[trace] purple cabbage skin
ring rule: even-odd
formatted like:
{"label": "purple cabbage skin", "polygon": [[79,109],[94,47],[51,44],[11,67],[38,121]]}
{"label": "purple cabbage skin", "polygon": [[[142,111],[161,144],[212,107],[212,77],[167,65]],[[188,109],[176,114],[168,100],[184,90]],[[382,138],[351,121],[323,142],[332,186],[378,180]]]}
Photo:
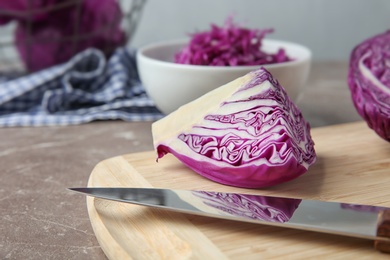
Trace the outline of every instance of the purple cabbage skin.
{"label": "purple cabbage skin", "polygon": [[268,29],[260,30],[244,28],[234,24],[232,18],[234,17],[229,17],[226,21],[223,27],[212,25],[210,31],[206,31],[192,34],[190,41],[186,46],[175,55],[175,63],[184,64],[210,66],[248,66],[269,64],[285,62],[292,60],[287,55],[283,49],[279,49],[277,53],[273,54],[266,53],[261,50],[262,41],[266,34],[273,32],[273,29]]}
{"label": "purple cabbage skin", "polygon": [[[24,63],[28,71],[33,72],[68,61],[73,55],[90,47],[101,49],[108,55],[117,47],[124,45],[126,41],[126,36],[124,32],[120,27],[122,15],[118,2],[115,0],[99,0],[97,4],[96,0],[61,1],[63,0],[39,0],[35,1],[25,0],[11,0],[13,1],[2,0],[0,3],[0,9],[7,11],[17,11],[21,15],[7,16],[0,16],[0,25],[15,19],[17,26],[15,33],[15,44],[20,56]],[[39,10],[44,7],[46,11],[34,12],[32,16],[28,16],[30,3],[33,10]],[[59,4],[61,7],[51,10]]]}
{"label": "purple cabbage skin", "polygon": [[248,188],[258,188],[270,186],[289,181],[307,172],[308,167],[314,163],[316,159],[314,144],[310,134],[310,126],[304,119],[298,107],[293,103],[284,90],[266,69],[262,68],[250,73],[251,80],[238,88],[233,95],[240,95],[244,91],[253,92],[252,88],[261,88],[258,86],[269,81],[269,87],[243,100],[227,101],[220,105],[220,110],[229,112],[229,108],[236,112],[225,114],[212,114],[206,115],[201,125],[194,125],[191,130],[182,133],[177,136],[191,151],[190,156],[184,154],[179,150],[175,150],[175,146],[160,142],[156,147],[159,159],[167,153],[171,153],[182,162],[199,174],[216,182],[232,186]]}
{"label": "purple cabbage skin", "polygon": [[283,198],[251,195],[239,194],[230,194],[215,192],[209,192],[193,191],[194,195],[201,198],[204,204],[220,210],[232,216],[237,216],[271,222],[278,222],[283,223],[289,221],[295,211],[301,202],[301,199]]}
{"label": "purple cabbage skin", "polygon": [[[13,20],[24,21],[28,21],[30,22],[44,20],[48,15],[48,9],[53,8],[60,0],[0,0],[0,10],[2,11],[0,14],[0,25],[6,24]],[[4,14],[5,12],[10,14]]]}
{"label": "purple cabbage skin", "polygon": [[355,47],[351,53],[348,79],[348,83],[351,93],[354,105],[357,111],[363,119],[367,122],[368,126],[376,132],[383,139],[390,141],[390,30],[375,36],[364,41]]}

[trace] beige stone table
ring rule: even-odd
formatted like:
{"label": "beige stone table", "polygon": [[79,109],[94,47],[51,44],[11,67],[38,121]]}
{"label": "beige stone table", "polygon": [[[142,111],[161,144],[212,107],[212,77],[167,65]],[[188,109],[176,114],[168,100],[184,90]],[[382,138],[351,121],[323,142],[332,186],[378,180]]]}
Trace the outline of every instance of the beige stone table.
{"label": "beige stone table", "polygon": [[[92,169],[101,160],[123,154],[151,150],[152,144],[150,128],[151,122],[132,123],[117,121],[97,122],[78,126],[23,128],[0,128],[0,259],[105,259],[92,230],[88,217],[85,199],[80,196],[72,196],[66,187],[85,186]],[[322,63],[314,64],[309,81],[297,103],[313,127],[360,120],[352,104],[346,82],[347,63]]]}

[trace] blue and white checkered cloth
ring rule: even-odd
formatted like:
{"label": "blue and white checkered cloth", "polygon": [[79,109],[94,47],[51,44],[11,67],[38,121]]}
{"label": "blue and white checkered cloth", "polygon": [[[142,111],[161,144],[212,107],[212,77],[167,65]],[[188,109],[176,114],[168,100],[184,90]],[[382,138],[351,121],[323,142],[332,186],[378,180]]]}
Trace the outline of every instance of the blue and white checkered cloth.
{"label": "blue and white checkered cloth", "polygon": [[135,51],[120,47],[107,61],[102,52],[96,49],[88,49],[73,57],[69,62],[29,75],[12,79],[0,80],[0,127],[23,126],[68,125],[80,124],[98,120],[152,121],[161,118],[162,114],[155,106],[153,102],[147,95],[139,80],[135,57]]}

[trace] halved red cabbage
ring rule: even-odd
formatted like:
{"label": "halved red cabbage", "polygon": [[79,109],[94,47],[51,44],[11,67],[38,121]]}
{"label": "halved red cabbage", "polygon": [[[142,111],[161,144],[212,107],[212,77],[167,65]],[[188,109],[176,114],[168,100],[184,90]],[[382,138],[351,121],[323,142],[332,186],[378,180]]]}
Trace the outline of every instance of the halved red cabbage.
{"label": "halved red cabbage", "polygon": [[284,90],[266,69],[261,68],[218,88],[187,104],[152,125],[154,145],[160,158],[166,154],[171,153],[187,166],[203,176],[217,182],[227,185],[250,188],[259,188],[277,184],[291,180],[306,172],[309,166],[315,162],[316,155],[313,142],[310,135],[310,126],[304,119],[299,109],[290,99]]}
{"label": "halved red cabbage", "polygon": [[219,66],[231,66],[260,65],[284,62],[291,60],[286,54],[284,49],[279,49],[278,52],[273,54],[262,51],[261,48],[262,40],[266,34],[273,32],[273,29],[265,29],[263,30],[243,28],[233,23],[232,17],[228,17],[223,27],[212,24],[210,31],[206,31],[192,34],[190,41],[186,46],[175,55],[175,63],[196,65]]}
{"label": "halved red cabbage", "polygon": [[361,117],[367,122],[368,126],[374,130],[379,136],[390,142],[390,30],[375,36],[364,41],[355,47],[351,53],[348,80],[349,87],[351,92],[354,105]]}

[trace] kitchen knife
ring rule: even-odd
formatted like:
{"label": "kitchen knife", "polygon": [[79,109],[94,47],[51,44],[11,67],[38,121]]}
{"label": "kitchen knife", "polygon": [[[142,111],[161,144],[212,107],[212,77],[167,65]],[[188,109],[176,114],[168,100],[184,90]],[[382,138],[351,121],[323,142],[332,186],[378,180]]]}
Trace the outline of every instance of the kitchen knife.
{"label": "kitchen knife", "polygon": [[286,227],[361,238],[375,240],[375,248],[383,252],[390,252],[390,208],[366,205],[342,203],[279,197],[220,192],[187,190],[175,190],[152,188],[69,188],[70,190],[83,193],[89,196],[116,201],[163,209],[178,212],[230,220]]}

